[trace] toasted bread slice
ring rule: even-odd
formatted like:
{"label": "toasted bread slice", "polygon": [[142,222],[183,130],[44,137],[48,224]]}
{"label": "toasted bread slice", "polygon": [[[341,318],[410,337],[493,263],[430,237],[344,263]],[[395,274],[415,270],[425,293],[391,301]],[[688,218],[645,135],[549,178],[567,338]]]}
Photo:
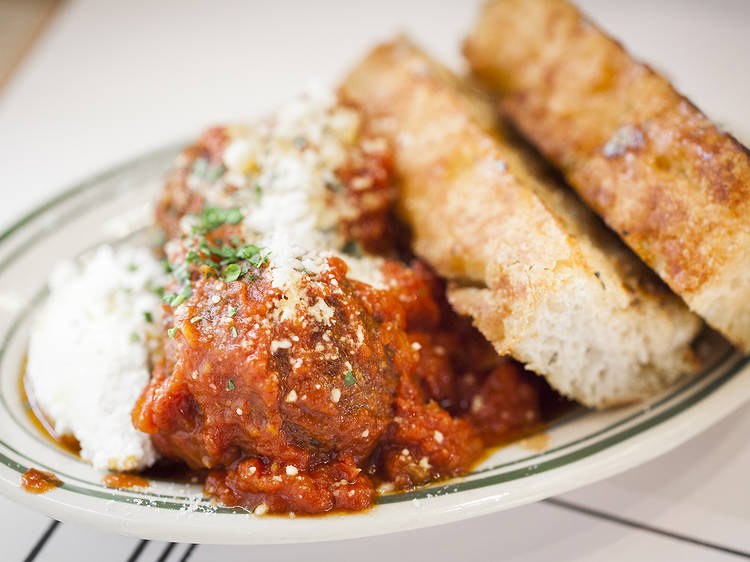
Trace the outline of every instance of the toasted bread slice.
{"label": "toasted bread slice", "polygon": [[750,158],[747,150],[720,130],[665,80],[647,66],[633,59],[621,46],[585,19],[577,9],[563,0],[494,0],[486,6],[477,26],[465,44],[465,53],[477,77],[501,97],[504,111],[531,142],[560,169],[579,194],[672,289],[684,299],[690,308],[745,351],[750,351]]}
{"label": "toasted bread slice", "polygon": [[501,354],[510,354],[547,379],[560,392],[592,407],[603,407],[641,399],[664,387],[693,366],[689,345],[702,323],[624,247],[576,197],[560,186],[539,176],[524,154],[497,134],[490,104],[403,37],[375,49],[344,81],[341,94],[364,112],[369,128],[394,144],[396,170],[401,182],[398,206],[413,231],[414,250],[449,280],[448,299],[460,313],[468,314]]}

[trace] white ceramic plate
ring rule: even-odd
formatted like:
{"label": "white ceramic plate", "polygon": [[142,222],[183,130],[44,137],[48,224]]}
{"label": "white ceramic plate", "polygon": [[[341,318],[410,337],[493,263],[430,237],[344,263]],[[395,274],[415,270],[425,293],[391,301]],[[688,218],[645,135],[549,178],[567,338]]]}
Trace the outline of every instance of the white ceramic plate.
{"label": "white ceramic plate", "polygon": [[[34,211],[0,236],[0,344],[0,493],[63,521],[75,521],[117,533],[170,541],[251,544],[316,541],[360,537],[441,524],[517,506],[586,485],[636,465],[665,452],[711,425],[750,398],[750,357],[744,357],[717,341],[713,344],[711,365],[704,373],[673,388],[646,404],[604,412],[578,410],[557,421],[546,433],[549,442],[543,452],[516,445],[497,450],[467,476],[408,493],[383,497],[376,507],[365,513],[314,517],[253,516],[242,510],[217,507],[201,496],[200,487],[156,481],[142,491],[114,490],[102,485],[102,474],[52,443],[37,431],[28,416],[19,384],[28,335],[30,313],[44,295],[45,280],[55,260],[75,256],[104,241],[115,242],[142,232],[150,224],[153,201],[163,174],[178,150],[171,146],[104,173],[72,189]],[[19,478],[30,466],[54,472],[65,484],[43,495],[32,495],[20,489]]]}

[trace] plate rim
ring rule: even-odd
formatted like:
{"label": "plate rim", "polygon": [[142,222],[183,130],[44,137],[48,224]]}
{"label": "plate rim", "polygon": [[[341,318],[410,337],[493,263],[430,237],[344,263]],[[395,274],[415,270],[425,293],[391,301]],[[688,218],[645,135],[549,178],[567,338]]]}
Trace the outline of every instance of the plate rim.
{"label": "plate rim", "polygon": [[[264,544],[313,541],[370,536],[446,523],[518,506],[601,480],[665,453],[703,431],[738,408],[750,398],[750,385],[746,384],[745,392],[729,393],[726,388],[737,385],[740,378],[750,376],[750,355],[740,357],[736,352],[723,356],[713,367],[686,381],[674,391],[683,391],[723,366],[726,371],[705,386],[711,390],[700,389],[666,410],[635,425],[649,424],[646,428],[623,438],[611,445],[563,465],[522,477],[519,481],[532,480],[543,477],[549,481],[535,484],[534,492],[511,497],[491,495],[467,508],[457,501],[454,509],[437,512],[406,525],[370,527],[366,532],[352,532],[352,525],[363,518],[372,520],[377,508],[363,514],[347,514],[314,519],[318,521],[335,521],[336,527],[345,533],[334,531],[320,538],[306,536],[301,540],[282,531],[259,537],[255,534],[219,533],[196,533],[192,526],[190,534],[182,535],[173,528],[159,530],[150,523],[122,525],[122,516],[114,513],[104,514],[58,498],[55,492],[37,497],[25,492],[5,474],[15,464],[17,469],[27,468],[1,452],[0,493],[59,519],[72,520],[125,535],[175,541],[175,535],[187,542],[215,543],[214,538],[220,538],[221,544]],[[70,199],[147,162],[176,155],[185,142],[175,142],[140,154],[79,181],[37,205],[0,232],[0,249],[26,226]],[[422,501],[438,487],[464,486],[456,492],[503,487],[503,482],[486,482],[504,473],[471,480],[454,479],[446,483],[398,495],[398,500],[388,500],[389,496],[384,496],[379,505]],[[702,412],[704,423],[681,424],[684,430],[675,435],[658,447],[627,457],[613,453],[637,436],[645,436],[648,441],[659,441],[661,435],[691,412]],[[601,464],[601,470],[581,483],[557,482],[548,473],[576,464],[590,468]],[[18,324],[15,317],[8,327],[2,347],[3,354]],[[282,520],[284,527],[293,523],[283,517],[259,518],[252,516],[266,530],[269,521]],[[707,407],[713,403],[725,405],[718,415],[708,416]],[[15,251],[0,260],[0,270],[11,264]],[[546,451],[520,460],[516,465],[552,451]],[[12,416],[3,396],[1,406]],[[495,466],[481,470],[486,473],[501,467]],[[223,508],[237,514],[239,508]],[[727,365],[733,355],[735,363]],[[3,448],[11,448],[1,440]],[[593,435],[588,435],[581,440],[591,439]],[[298,518],[304,522],[311,518]],[[656,403],[668,400],[671,395]],[[666,415],[676,407],[676,412]],[[570,447],[569,443],[558,448]],[[421,512],[428,515],[429,509]]]}

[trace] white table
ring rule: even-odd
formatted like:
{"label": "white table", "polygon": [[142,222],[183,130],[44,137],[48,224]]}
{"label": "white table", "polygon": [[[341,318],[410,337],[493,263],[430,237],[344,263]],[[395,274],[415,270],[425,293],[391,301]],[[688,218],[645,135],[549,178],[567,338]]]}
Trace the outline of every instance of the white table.
{"label": "white table", "polygon": [[[0,225],[4,225],[60,189],[111,164],[175,139],[188,138],[207,124],[259,114],[298,91],[308,76],[332,83],[371,41],[407,29],[440,57],[459,67],[458,40],[476,16],[476,2],[382,0],[370,3],[323,0],[315,2],[201,2],[184,0],[112,2],[81,0],[65,6],[0,97]],[[340,543],[263,547],[190,546],[148,542],[96,532],[69,524],[55,524],[44,516],[0,498],[1,560],[22,560],[39,548],[35,560],[180,560],[203,561],[324,559],[373,560],[414,558],[426,550],[436,562],[469,558],[476,560],[727,560],[750,555],[750,447],[750,407],[746,406],[705,433],[659,459],[621,475],[546,502],[438,528]],[[589,0],[580,3],[636,53],[673,77],[678,86],[713,117],[746,142],[750,141],[750,34],[750,2],[741,0],[717,2]]]}

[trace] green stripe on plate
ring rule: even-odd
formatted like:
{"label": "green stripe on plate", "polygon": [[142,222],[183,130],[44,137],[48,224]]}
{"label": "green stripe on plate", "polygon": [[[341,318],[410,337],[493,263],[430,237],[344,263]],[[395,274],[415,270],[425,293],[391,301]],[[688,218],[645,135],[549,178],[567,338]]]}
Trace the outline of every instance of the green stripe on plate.
{"label": "green stripe on plate", "polygon": [[[382,504],[395,503],[461,492],[516,480],[549,471],[593,455],[647,430],[680,413],[713,392],[748,364],[750,357],[742,357],[722,375],[682,401],[640,423],[576,450],[542,462],[480,478],[472,477],[544,458],[604,435],[645,415],[694,388],[713,370],[726,363],[732,353],[730,352],[701,374],[663,399],[625,418],[591,434],[551,450],[476,471],[459,480],[446,484],[437,484],[414,491],[384,496],[378,502]],[[128,493],[108,488],[97,482],[92,482],[59,472],[55,469],[28,457],[0,439],[0,446],[33,465],[55,472],[67,481],[60,487],[65,491],[107,500],[172,510],[194,509],[219,513],[248,513],[243,508],[214,507],[204,498],[197,507],[195,498],[146,492]],[[43,215],[75,196],[96,188],[102,183],[141,164],[177,154],[178,144],[139,157],[99,174],[51,199],[19,220],[0,235],[0,244],[8,241],[13,234]],[[41,241],[81,211],[76,207],[32,234],[26,242],[6,255],[0,265],[0,272],[9,266],[24,250]],[[13,333],[28,316],[35,303],[33,298],[31,304],[13,320],[0,349],[0,361],[4,355]],[[28,435],[45,445],[49,445],[30,432],[27,427],[18,420],[2,394],[0,401],[13,421]],[[28,468],[0,452],[0,463],[21,475]],[[113,186],[101,194],[103,198],[121,187]],[[79,482],[83,487],[69,481]]]}

